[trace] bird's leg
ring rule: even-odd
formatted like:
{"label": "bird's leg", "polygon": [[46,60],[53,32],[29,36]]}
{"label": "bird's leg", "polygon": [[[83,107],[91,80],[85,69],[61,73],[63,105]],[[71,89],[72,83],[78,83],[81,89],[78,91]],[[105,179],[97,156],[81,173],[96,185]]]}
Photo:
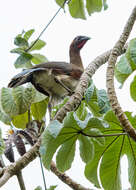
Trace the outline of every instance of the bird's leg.
{"label": "bird's leg", "polygon": [[57,83],[59,84],[68,91],[69,95],[71,96],[74,92],[66,86],[64,84],[60,79],[59,76],[55,76],[54,79],[56,82]]}
{"label": "bird's leg", "polygon": [[49,117],[50,121],[52,120],[52,115],[51,117],[52,109],[52,96],[50,96],[48,104]]}

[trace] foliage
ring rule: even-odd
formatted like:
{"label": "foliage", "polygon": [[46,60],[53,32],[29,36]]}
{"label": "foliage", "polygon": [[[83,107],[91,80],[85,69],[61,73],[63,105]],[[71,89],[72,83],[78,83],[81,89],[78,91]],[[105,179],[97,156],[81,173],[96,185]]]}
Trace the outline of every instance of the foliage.
{"label": "foliage", "polygon": [[44,40],[38,39],[38,40],[34,45],[34,41],[30,42],[29,43],[30,38],[34,32],[34,29],[32,29],[25,32],[24,30],[21,34],[19,34],[17,35],[14,40],[14,45],[15,45],[18,47],[11,50],[11,53],[15,53],[19,55],[14,64],[15,68],[28,68],[32,67],[33,64],[37,64],[45,62],[47,62],[47,58],[45,56],[38,53],[33,53],[33,51],[40,50],[47,44],[43,41]]}
{"label": "foliage", "polygon": [[[106,3],[106,0],[102,1],[104,0],[77,0],[79,1],[75,0],[71,0],[68,2],[68,6],[70,14],[72,17],[77,18],[86,19],[86,13],[87,11],[88,15],[90,15],[95,12],[99,12],[102,10],[103,6],[105,11],[108,7]],[[61,6],[62,6],[65,1],[63,0],[55,0],[58,5]]]}

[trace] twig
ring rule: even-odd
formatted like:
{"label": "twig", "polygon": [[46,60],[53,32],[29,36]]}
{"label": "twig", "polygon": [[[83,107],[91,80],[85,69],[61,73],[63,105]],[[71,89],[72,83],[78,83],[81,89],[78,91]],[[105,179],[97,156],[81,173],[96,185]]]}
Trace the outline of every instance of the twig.
{"label": "twig", "polygon": [[60,7],[51,19],[42,31],[37,38],[32,44],[30,47],[25,50],[27,52],[35,45],[45,31],[55,18],[63,7],[64,7],[67,2],[67,5],[70,1],[65,0],[62,5],[61,7],[60,5]]}
{"label": "twig", "polygon": [[107,84],[107,91],[110,103],[112,107],[112,108],[119,120],[122,125],[122,127],[129,135],[131,137],[136,141],[136,132],[134,128],[132,126],[128,120],[121,107],[117,99],[117,98],[114,86],[114,72],[115,64],[117,60],[117,58],[122,50],[122,49],[128,38],[133,26],[136,19],[136,7],[135,7],[132,12],[125,26],[122,34],[117,42],[114,47],[109,58],[107,72],[106,80]]}
{"label": "twig", "polygon": [[45,177],[43,167],[42,160],[40,156],[39,157],[40,163],[42,174],[44,186],[44,189],[47,190]]}
{"label": "twig", "polygon": [[70,187],[75,190],[91,190],[93,189],[86,188],[74,181],[68,176],[64,173],[59,172],[57,168],[56,167],[55,163],[52,161],[51,164],[51,171],[60,179]]}
{"label": "twig", "polygon": [[16,174],[19,184],[21,190],[26,190],[23,177],[22,175],[22,171],[18,171],[18,173]]}

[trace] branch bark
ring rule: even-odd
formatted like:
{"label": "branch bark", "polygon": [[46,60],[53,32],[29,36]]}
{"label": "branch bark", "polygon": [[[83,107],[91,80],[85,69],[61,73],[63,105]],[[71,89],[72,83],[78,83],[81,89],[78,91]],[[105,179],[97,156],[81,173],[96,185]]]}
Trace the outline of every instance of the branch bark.
{"label": "branch bark", "polygon": [[136,19],[136,7],[135,7],[132,12],[124,28],[123,32],[120,37],[119,39],[116,43],[110,55],[108,63],[106,80],[107,84],[107,91],[111,106],[112,106],[112,108],[119,120],[122,125],[122,127],[129,135],[131,137],[136,141],[136,132],[134,128],[132,126],[128,120],[121,107],[117,99],[117,98],[114,86],[114,72],[115,64],[117,60],[117,58],[120,54],[122,50],[122,49],[126,42],[128,38],[133,26]]}
{"label": "branch bark", "polygon": [[70,187],[75,190],[91,190],[93,189],[83,187],[83,186],[74,181],[68,176],[64,173],[59,172],[59,171],[56,167],[55,163],[52,161],[51,166],[51,171],[62,181]]}

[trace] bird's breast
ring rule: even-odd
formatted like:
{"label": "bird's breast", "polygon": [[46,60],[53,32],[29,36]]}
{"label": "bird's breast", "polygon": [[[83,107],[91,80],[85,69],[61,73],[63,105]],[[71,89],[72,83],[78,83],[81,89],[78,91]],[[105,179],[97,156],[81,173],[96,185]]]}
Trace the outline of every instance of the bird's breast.
{"label": "bird's breast", "polygon": [[[79,81],[74,79],[74,78],[68,75],[60,75],[56,76],[52,73],[51,69],[47,69],[46,71],[42,71],[33,73],[33,84],[34,84],[42,89],[47,93],[44,94],[48,93],[49,95],[56,96],[60,97],[60,98],[68,95],[70,93],[57,81],[58,80],[60,81],[73,92],[75,89]],[[57,77],[57,80],[56,79]]]}

